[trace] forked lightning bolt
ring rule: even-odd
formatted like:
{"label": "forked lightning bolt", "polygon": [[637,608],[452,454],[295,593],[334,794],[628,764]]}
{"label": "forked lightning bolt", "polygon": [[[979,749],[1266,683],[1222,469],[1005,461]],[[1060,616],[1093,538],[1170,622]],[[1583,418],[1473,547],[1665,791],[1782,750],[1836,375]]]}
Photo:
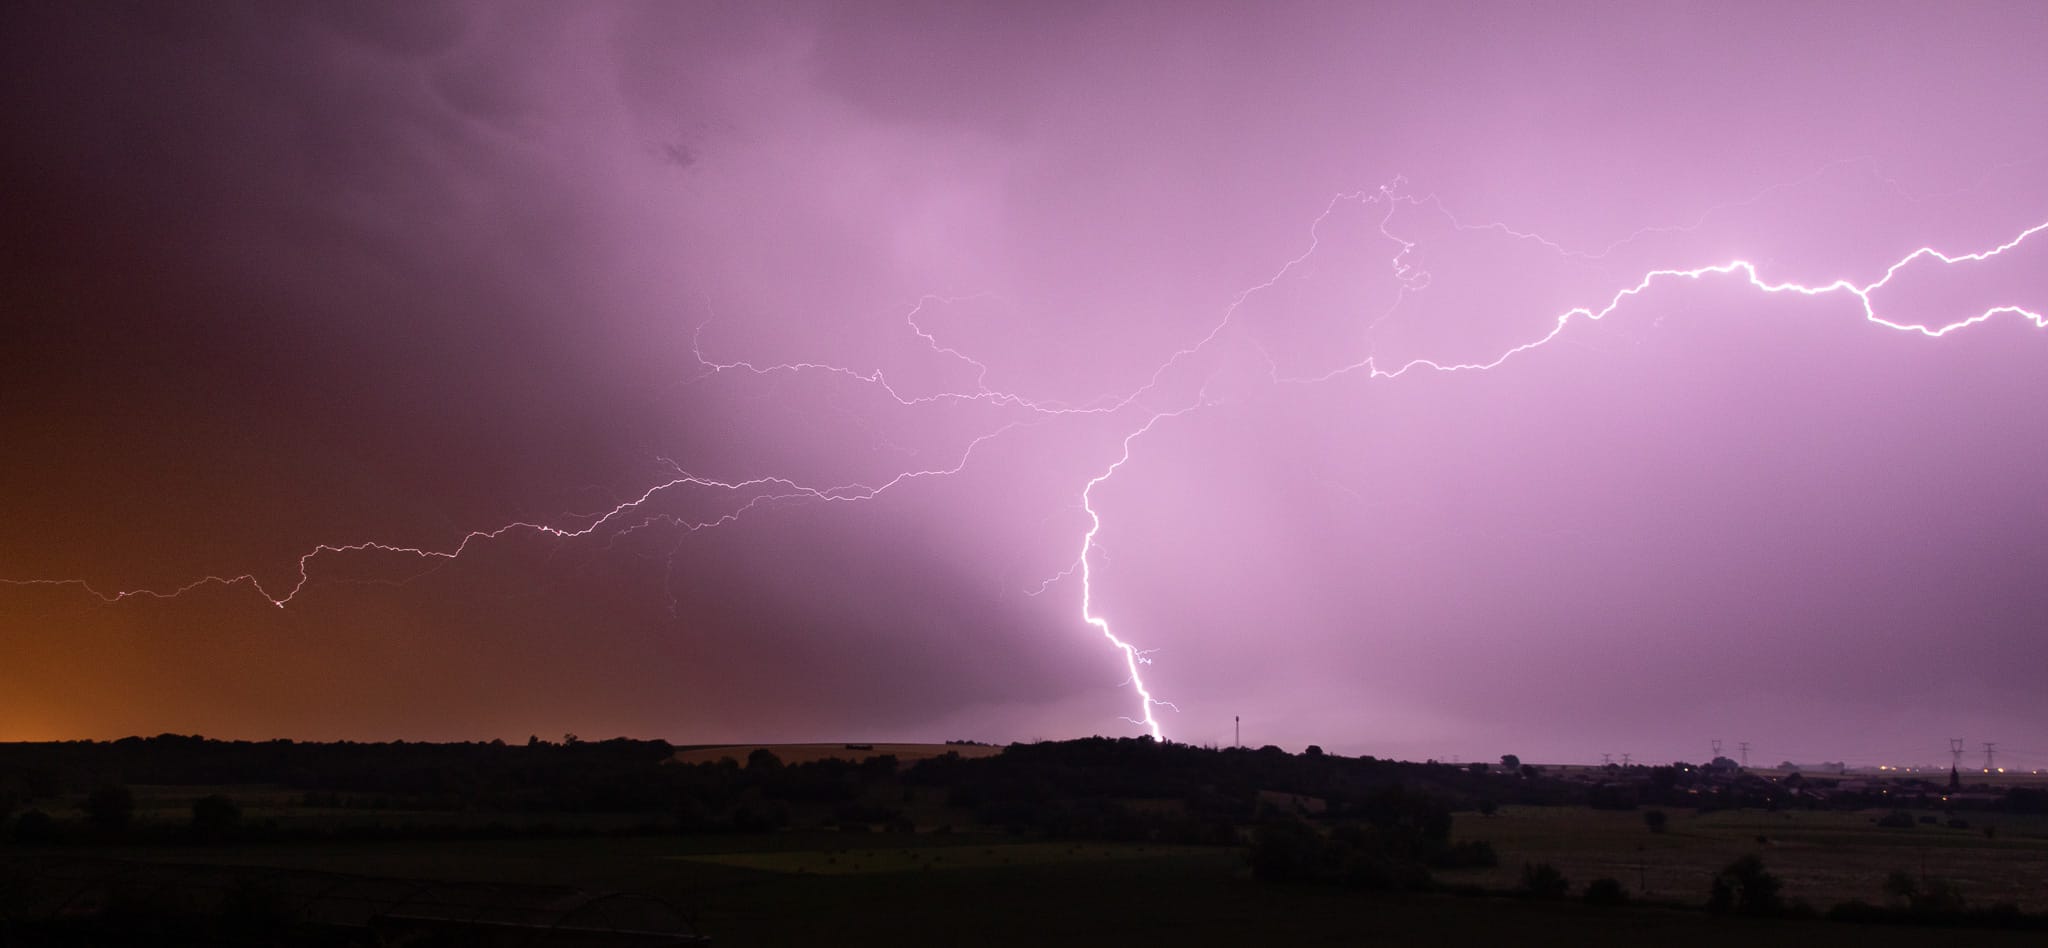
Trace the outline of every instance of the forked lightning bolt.
{"label": "forked lightning bolt", "polygon": [[1089,527],[1084,536],[1078,562],[1082,588],[1081,611],[1084,622],[1098,629],[1114,648],[1122,653],[1129,675],[1128,681],[1139,697],[1142,719],[1124,718],[1144,727],[1155,740],[1163,738],[1162,729],[1152,709],[1162,706],[1177,709],[1171,703],[1157,699],[1152,695],[1141,677],[1139,664],[1149,663],[1147,652],[1120,638],[1114,633],[1107,619],[1094,612],[1091,556],[1102,521],[1092,502],[1093,488],[1112,477],[1131,457],[1133,442],[1164,420],[1177,417],[1199,409],[1203,405],[1199,403],[1182,409],[1154,414],[1141,426],[1121,439],[1121,455],[1101,473],[1090,480],[1082,492],[1082,505],[1089,519]]}
{"label": "forked lightning bolt", "polygon": [[[1697,228],[1716,207],[1688,225],[1646,228],[1594,252],[1573,251],[1547,238],[1498,223],[1461,223],[1435,195],[1412,195],[1399,179],[1381,188],[1335,195],[1308,227],[1308,246],[1265,280],[1238,293],[1207,332],[1165,357],[1136,389],[1075,404],[989,388],[989,365],[938,339],[918,319],[927,306],[950,298],[928,295],[906,314],[905,325],[934,355],[975,369],[973,387],[912,396],[898,389],[879,371],[825,363],[798,362],[761,365],[746,361],[712,362],[693,339],[692,350],[704,377],[725,374],[829,373],[878,389],[903,408],[913,409],[939,402],[978,403],[1002,414],[955,451],[947,465],[903,471],[879,483],[809,486],[779,475],[724,481],[681,471],[602,513],[576,518],[571,526],[522,521],[468,533],[444,548],[370,541],[317,545],[299,557],[290,586],[274,593],[252,573],[204,576],[174,588],[105,592],[80,579],[0,580],[12,586],[74,586],[109,604],[136,597],[173,598],[207,585],[248,586],[275,607],[287,607],[308,587],[316,559],[352,553],[402,554],[424,559],[455,560],[477,544],[520,532],[570,540],[604,532],[614,538],[659,522],[694,531],[731,524],[761,506],[785,502],[864,502],[914,480],[955,475],[967,468],[979,446],[1021,426],[1043,424],[1065,416],[1117,417],[1129,411],[1143,418],[1123,433],[1117,457],[1081,487],[1079,501],[1087,521],[1077,557],[1065,570],[1039,584],[1034,593],[1077,573],[1080,579],[1080,618],[1120,651],[1141,715],[1130,719],[1156,739],[1165,736],[1154,709],[1174,706],[1155,697],[1140,673],[1149,653],[1117,634],[1096,607],[1093,556],[1104,520],[1095,505],[1095,489],[1115,476],[1132,459],[1134,443],[1163,422],[1195,413],[1210,404],[1205,398],[1175,410],[1152,410],[1142,404],[1176,366],[1219,341],[1248,299],[1280,283],[1318,251],[1321,225],[1345,203],[1380,206],[1380,234],[1399,247],[1389,262],[1398,285],[1393,304],[1365,327],[1369,331],[1413,294],[1427,291],[1430,276],[1409,261],[1416,244],[1393,233],[1390,223],[1397,207],[1432,208],[1458,229],[1495,231],[1512,239],[1534,241],[1566,257],[1597,259],[1642,236]],[[1384,366],[1368,355],[1319,375],[1289,379],[1272,372],[1274,384],[1316,384],[1362,370],[1368,379],[1392,380],[1417,370],[1460,372],[1488,370],[1558,339],[1574,322],[1603,320],[1660,282],[1735,276],[1759,292],[1815,297],[1841,294],[1856,300],[1866,323],[1935,339],[2005,314],[2048,329],[2042,310],[2009,302],[1935,326],[1886,318],[1877,298],[1896,276],[1913,264],[1946,265],[1986,260],[2014,249],[2048,229],[2044,221],[1986,250],[1953,255],[1925,245],[1889,264],[1876,279],[1861,283],[1845,278],[1814,284],[1767,279],[1754,263],[1739,259],[1702,266],[1651,270],[1598,305],[1573,308],[1550,318],[1543,333],[1480,362],[1419,358]],[[647,510],[659,495],[694,489],[726,492],[741,501],[715,518],[693,520]],[[1779,185],[1727,207],[1743,206],[1787,185]]]}

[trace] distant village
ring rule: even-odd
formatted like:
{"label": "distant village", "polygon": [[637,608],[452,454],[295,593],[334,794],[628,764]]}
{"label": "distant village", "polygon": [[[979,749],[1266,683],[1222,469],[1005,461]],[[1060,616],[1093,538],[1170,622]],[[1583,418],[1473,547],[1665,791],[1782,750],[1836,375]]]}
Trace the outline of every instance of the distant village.
{"label": "distant village", "polygon": [[[1597,808],[1630,809],[1645,805],[1696,807],[1704,810],[1750,807],[1852,810],[1903,809],[1962,811],[2048,812],[2048,775],[2029,772],[2009,773],[2002,769],[1850,767],[1840,763],[1801,765],[1788,761],[1769,768],[1750,768],[1724,756],[1703,764],[1680,762],[1667,765],[1618,764],[1533,766],[1508,757],[1500,764],[1468,765],[1488,772],[1519,771],[1524,778],[1550,778],[1582,789],[1587,804]],[[1938,822],[1931,815],[1916,822]]]}

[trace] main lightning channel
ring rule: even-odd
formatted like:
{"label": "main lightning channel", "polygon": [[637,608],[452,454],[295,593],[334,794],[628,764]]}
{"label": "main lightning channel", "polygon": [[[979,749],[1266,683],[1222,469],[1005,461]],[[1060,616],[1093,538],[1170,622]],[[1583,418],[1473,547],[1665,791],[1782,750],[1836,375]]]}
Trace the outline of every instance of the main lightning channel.
{"label": "main lightning channel", "polygon": [[1177,708],[1172,703],[1155,698],[1144,682],[1138,666],[1149,661],[1145,656],[1149,650],[1142,650],[1115,634],[1107,618],[1095,612],[1093,601],[1093,571],[1091,554],[1102,526],[1101,516],[1093,505],[1093,489],[1111,477],[1132,458],[1132,442],[1150,431],[1162,421],[1181,416],[1205,406],[1202,402],[1178,410],[1153,414],[1143,425],[1123,436],[1120,457],[1088,482],[1082,493],[1082,505],[1091,525],[1084,535],[1078,562],[1081,585],[1081,615],[1084,623],[1098,629],[1111,645],[1123,655],[1129,676],[1127,680],[1139,697],[1142,719],[1125,719],[1144,727],[1155,740],[1163,739],[1162,727],[1153,712],[1155,707]]}

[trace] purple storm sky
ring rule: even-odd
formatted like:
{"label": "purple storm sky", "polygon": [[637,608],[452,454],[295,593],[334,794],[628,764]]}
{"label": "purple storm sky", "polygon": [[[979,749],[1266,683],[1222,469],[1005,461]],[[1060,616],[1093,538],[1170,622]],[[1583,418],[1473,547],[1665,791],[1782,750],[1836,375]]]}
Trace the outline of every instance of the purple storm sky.
{"label": "purple storm sky", "polygon": [[[14,3],[0,13],[4,272],[0,294],[0,602],[0,740],[157,734],[430,739],[618,734],[704,741],[1023,739],[1146,732],[1124,654],[1083,618],[1084,601],[1135,649],[1166,738],[1226,744],[1239,714],[1247,742],[1412,758],[1703,760],[1710,738],[1750,742],[1752,762],[1944,763],[1948,737],[1999,742],[2001,764],[2048,767],[2048,501],[2048,230],[2048,6],[2019,4],[449,4],[409,3]],[[1653,277],[1743,261],[1754,271]]]}

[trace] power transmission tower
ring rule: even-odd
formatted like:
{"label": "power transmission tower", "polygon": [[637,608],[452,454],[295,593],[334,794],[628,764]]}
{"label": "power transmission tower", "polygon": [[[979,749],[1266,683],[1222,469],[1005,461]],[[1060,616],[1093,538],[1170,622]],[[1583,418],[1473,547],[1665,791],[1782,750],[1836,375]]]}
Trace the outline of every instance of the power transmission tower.
{"label": "power transmission tower", "polygon": [[1631,754],[1627,752],[1622,752],[1622,765],[1625,769],[1630,766],[1631,758]]}
{"label": "power transmission tower", "polygon": [[1964,752],[1965,740],[1961,738],[1951,738],[1950,741],[1952,757],[1952,769],[1960,771],[1960,758]]}
{"label": "power transmission tower", "polygon": [[1995,752],[1995,742],[1983,742],[1985,758],[1984,772],[1989,773],[1994,770]]}
{"label": "power transmission tower", "polygon": [[1741,766],[1746,770],[1748,767],[1748,752],[1750,748],[1750,743],[1746,741],[1738,742]]}
{"label": "power transmission tower", "polygon": [[1602,753],[1602,767],[1611,766],[1611,754],[1607,753]]}
{"label": "power transmission tower", "polygon": [[1723,743],[1721,739],[1716,738],[1711,740],[1711,759],[1720,757],[1722,754]]}

